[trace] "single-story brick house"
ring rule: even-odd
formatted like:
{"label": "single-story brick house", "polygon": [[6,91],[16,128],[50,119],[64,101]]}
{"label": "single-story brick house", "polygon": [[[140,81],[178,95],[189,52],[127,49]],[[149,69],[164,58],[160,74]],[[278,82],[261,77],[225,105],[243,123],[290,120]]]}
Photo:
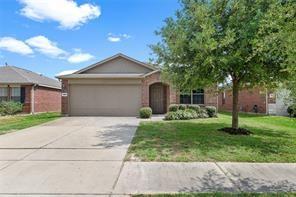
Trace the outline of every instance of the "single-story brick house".
{"label": "single-story brick house", "polygon": [[118,54],[89,66],[71,74],[56,77],[62,81],[62,113],[66,115],[77,116],[109,115],[116,116],[134,116],[138,114],[140,108],[146,106],[150,106],[155,114],[161,114],[166,112],[170,104],[178,103],[207,105],[218,106],[218,96],[211,91],[206,89],[196,89],[187,94],[180,94],[168,83],[162,80],[159,70],[148,64],[144,63],[122,54]]}
{"label": "single-story brick house", "polygon": [[21,102],[23,105],[23,112],[28,113],[49,112],[54,111],[61,112],[61,87],[60,82],[54,79],[49,78],[31,71],[20,68],[13,66],[2,66],[0,69],[0,101],[12,101]]}
{"label": "single-story brick house", "polygon": [[[263,114],[278,115],[287,115],[287,106],[284,101],[283,97],[287,94],[285,90],[280,90],[270,91],[265,88],[259,87],[252,88],[245,88],[239,91],[239,110],[243,112],[259,113]],[[219,102],[218,100],[220,110],[228,111],[232,111],[232,92],[230,89],[226,89],[226,90],[220,93],[218,97],[219,97]]]}

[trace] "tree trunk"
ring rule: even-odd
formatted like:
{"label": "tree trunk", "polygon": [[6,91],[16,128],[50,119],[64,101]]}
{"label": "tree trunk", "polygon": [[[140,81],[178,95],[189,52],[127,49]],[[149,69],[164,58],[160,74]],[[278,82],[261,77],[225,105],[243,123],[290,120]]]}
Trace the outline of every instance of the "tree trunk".
{"label": "tree trunk", "polygon": [[232,110],[232,128],[234,129],[238,129],[239,122],[238,121],[238,111],[239,113],[238,105],[239,89],[239,84],[237,80],[233,80],[232,95],[233,95]]}

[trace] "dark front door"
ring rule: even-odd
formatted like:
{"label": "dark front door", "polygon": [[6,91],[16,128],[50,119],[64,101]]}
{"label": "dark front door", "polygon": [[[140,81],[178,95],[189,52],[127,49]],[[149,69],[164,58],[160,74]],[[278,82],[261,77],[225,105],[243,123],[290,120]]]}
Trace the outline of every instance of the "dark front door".
{"label": "dark front door", "polygon": [[150,94],[149,100],[150,106],[152,109],[153,114],[162,114],[166,112],[166,86],[160,83],[158,83],[150,86]]}

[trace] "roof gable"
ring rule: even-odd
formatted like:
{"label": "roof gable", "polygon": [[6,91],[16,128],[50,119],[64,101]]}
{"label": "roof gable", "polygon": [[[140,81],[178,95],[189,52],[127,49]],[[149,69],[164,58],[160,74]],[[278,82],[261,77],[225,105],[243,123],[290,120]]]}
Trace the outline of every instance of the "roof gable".
{"label": "roof gable", "polygon": [[116,55],[111,57],[94,64],[89,66],[74,73],[75,74],[145,74],[151,72],[155,70],[155,68],[149,65],[129,57],[122,54],[118,54]]}

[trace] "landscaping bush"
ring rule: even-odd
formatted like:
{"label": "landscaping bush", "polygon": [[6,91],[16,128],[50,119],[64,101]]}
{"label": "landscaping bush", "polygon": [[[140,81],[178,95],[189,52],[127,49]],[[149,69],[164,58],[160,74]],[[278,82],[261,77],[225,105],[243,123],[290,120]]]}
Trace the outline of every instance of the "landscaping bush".
{"label": "landscaping bush", "polygon": [[170,111],[167,113],[166,114],[164,119],[167,120],[179,120],[179,118],[176,112],[177,111]]}
{"label": "landscaping bush", "polygon": [[184,104],[180,104],[179,106],[179,110],[184,110],[188,107]]}
{"label": "landscaping bush", "polygon": [[209,118],[209,116],[206,110],[207,109],[201,108],[199,113],[198,114],[198,118]]}
{"label": "landscaping bush", "polygon": [[197,112],[198,114],[200,111],[200,106],[199,105],[191,104],[193,105],[188,105],[187,108],[190,109],[191,109]]}
{"label": "landscaping bush", "polygon": [[169,104],[169,110],[168,108],[169,112],[175,112],[179,109],[179,105],[175,104],[171,104],[170,106]]}
{"label": "landscaping bush", "polygon": [[287,111],[290,117],[296,117],[296,104],[294,104],[290,106],[287,108]]}
{"label": "landscaping bush", "polygon": [[187,109],[183,110],[180,110],[168,112],[165,116],[165,120],[186,120],[198,118],[198,116],[197,112],[191,109]]}
{"label": "landscaping bush", "polygon": [[22,109],[23,105],[19,102],[7,101],[9,102],[4,101],[2,102],[0,102],[0,113],[2,116],[7,115],[13,115],[17,113],[22,111]]}
{"label": "landscaping bush", "polygon": [[152,115],[152,109],[149,107],[144,107],[142,108],[141,108],[139,112],[140,116],[140,118],[150,118]]}
{"label": "landscaping bush", "polygon": [[185,111],[188,115],[190,118],[191,119],[197,119],[198,118],[198,114],[195,110],[191,109],[188,109],[188,107]]}
{"label": "landscaping bush", "polygon": [[217,117],[217,112],[216,107],[212,106],[206,106],[205,109],[209,117]]}

